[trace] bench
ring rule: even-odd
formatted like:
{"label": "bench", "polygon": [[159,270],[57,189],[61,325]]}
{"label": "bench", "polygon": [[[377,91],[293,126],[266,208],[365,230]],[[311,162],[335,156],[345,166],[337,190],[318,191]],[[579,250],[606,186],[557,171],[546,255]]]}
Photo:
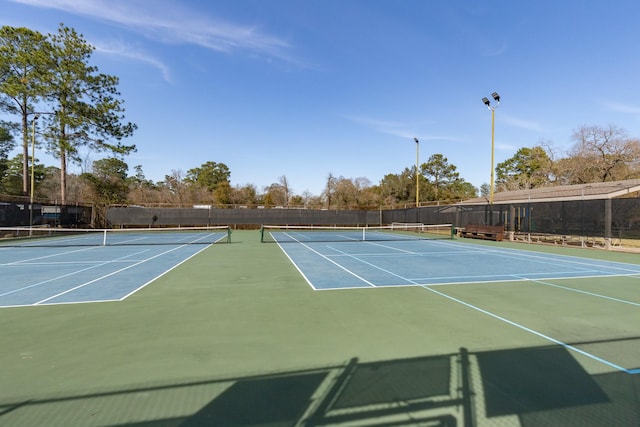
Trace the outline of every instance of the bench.
{"label": "bench", "polygon": [[462,237],[471,238],[485,239],[489,240],[502,241],[504,233],[504,227],[501,225],[489,225],[469,224],[460,232]]}

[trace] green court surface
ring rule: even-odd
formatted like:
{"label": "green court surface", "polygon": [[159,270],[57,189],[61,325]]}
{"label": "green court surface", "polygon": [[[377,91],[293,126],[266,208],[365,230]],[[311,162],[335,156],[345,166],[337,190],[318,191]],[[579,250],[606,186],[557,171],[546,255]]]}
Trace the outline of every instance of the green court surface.
{"label": "green court surface", "polygon": [[[640,275],[545,280],[545,284],[529,280],[504,282],[325,290],[315,291],[277,244],[260,244],[258,231],[234,231],[231,244],[214,244],[123,301],[0,308],[0,426],[255,426],[268,427],[337,425],[346,426],[565,426],[640,425]],[[472,241],[468,246],[506,247],[633,264],[640,264],[640,255],[515,243]]]}

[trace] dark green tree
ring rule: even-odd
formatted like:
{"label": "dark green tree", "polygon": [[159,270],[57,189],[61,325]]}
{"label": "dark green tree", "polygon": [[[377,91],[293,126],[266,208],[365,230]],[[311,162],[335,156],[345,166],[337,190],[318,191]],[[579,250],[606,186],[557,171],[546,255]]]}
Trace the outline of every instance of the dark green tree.
{"label": "dark green tree", "polygon": [[142,168],[142,164],[134,166],[135,175],[127,178],[131,187],[135,189],[155,189],[156,185],[152,181],[147,179]]}
{"label": "dark green tree", "polygon": [[211,192],[214,192],[218,186],[223,183],[229,184],[230,176],[230,170],[226,164],[209,161],[199,167],[193,168],[187,171],[185,181],[189,183],[198,185],[206,189]]}
{"label": "dark green tree", "polygon": [[229,181],[224,181],[219,183],[213,193],[216,203],[223,205],[231,204],[232,200],[232,189]]}
{"label": "dark green tree", "polygon": [[91,188],[94,196],[94,202],[100,205],[121,204],[126,202],[129,189],[127,179],[128,166],[123,160],[116,158],[106,158],[93,162],[92,172],[82,174],[81,177]]}
{"label": "dark green tree", "polygon": [[451,182],[441,191],[441,195],[440,200],[444,200],[448,201],[453,200],[463,200],[478,197],[478,189],[471,184],[463,179],[458,179]]}
{"label": "dark green tree", "polygon": [[3,192],[10,195],[19,195],[23,194],[22,189],[22,155],[18,155],[13,158],[7,160],[5,169],[0,182],[0,188],[2,188]]}
{"label": "dark green tree", "polygon": [[[6,172],[8,168],[8,157],[10,152],[14,147],[14,142],[13,137],[6,127],[0,126],[0,180],[4,177]],[[3,189],[0,187],[0,191]]]}
{"label": "dark green tree", "polygon": [[514,156],[498,164],[496,168],[496,185],[503,190],[507,190],[530,189],[545,186],[551,182],[552,168],[553,163],[550,157],[542,146],[536,146],[534,147],[524,147],[519,149]]}
{"label": "dark green tree", "polygon": [[[6,194],[15,195],[22,195],[22,165],[23,163],[22,154],[19,154],[14,157],[5,161],[3,164],[0,160],[0,167],[4,164],[4,170],[0,176],[0,190]],[[33,172],[34,174],[34,192],[38,197],[38,186],[45,178],[45,167],[40,162],[39,164],[36,158]]]}
{"label": "dark green tree", "polygon": [[[431,200],[441,200],[442,196],[440,193],[443,187],[448,187],[460,179],[459,174],[456,170],[456,166],[449,164],[448,159],[441,154],[432,154],[427,162],[422,164],[420,168],[421,174],[427,178],[431,184],[434,192],[434,198]],[[454,195],[449,191],[448,198]]]}
{"label": "dark green tree", "polygon": [[51,113],[47,118],[47,134],[50,152],[60,160],[61,178],[60,192],[62,204],[66,203],[66,189],[67,161],[81,163],[79,148],[85,146],[95,152],[107,152],[123,156],[135,150],[135,145],[123,145],[121,140],[132,135],[137,126],[131,123],[124,123],[124,114],[123,102],[117,89],[119,81],[118,77],[99,73],[97,67],[89,65],[94,47],[87,43],[76,31],[61,24],[57,34],[49,35],[52,47],[50,60],[55,66],[48,75],[47,86],[47,104]]}
{"label": "dark green tree", "polygon": [[0,110],[18,117],[22,138],[22,194],[28,194],[29,179],[28,150],[30,139],[30,119],[33,120],[37,103],[41,101],[46,92],[46,81],[51,68],[50,58],[51,46],[45,36],[35,31],[20,27],[2,26],[0,30]]}
{"label": "dark green tree", "polygon": [[416,185],[414,172],[410,168],[405,168],[405,170],[399,174],[388,174],[384,176],[379,185],[380,196],[384,204],[392,204],[406,202],[415,201],[415,187]]}

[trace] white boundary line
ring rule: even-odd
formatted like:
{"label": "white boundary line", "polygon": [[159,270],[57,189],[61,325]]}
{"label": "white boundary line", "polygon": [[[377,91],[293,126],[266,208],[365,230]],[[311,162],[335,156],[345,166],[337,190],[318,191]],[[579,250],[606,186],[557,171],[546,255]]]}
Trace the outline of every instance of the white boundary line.
{"label": "white boundary line", "polygon": [[[156,276],[142,285],[119,298],[104,299],[84,301],[54,302],[47,302],[53,299],[117,274],[121,272],[137,266],[182,248],[191,246],[191,244],[184,244],[144,259],[138,260],[128,266],[99,277],[36,302],[28,304],[5,305],[1,305],[0,308],[29,307],[55,305],[78,304],[102,302],[113,302],[122,301],[129,297],[185,262],[197,255],[211,246],[213,244],[206,244],[199,250]],[[90,266],[73,272],[47,279],[47,280],[16,289],[0,294],[0,297],[23,291],[32,288],[44,285],[53,281],[72,276],[76,274],[109,264],[127,262],[125,259],[149,251],[149,248],[144,250],[122,256],[111,260],[95,262]],[[76,252],[94,249],[102,247],[92,247],[68,252],[55,254],[5,264],[5,266],[16,266],[26,262],[63,255]]]}
{"label": "white boundary line", "polygon": [[[1,297],[24,291],[25,290],[44,285],[51,282],[68,277],[99,267],[110,264],[115,261],[118,262],[128,257],[133,255],[137,255],[146,251],[142,251],[134,254],[129,254],[112,260],[96,263],[88,267],[73,271],[73,272],[50,278],[46,280],[6,292],[0,294],[0,298]],[[35,305],[36,303],[32,303]]]}
{"label": "white boundary line", "polygon": [[[40,305],[45,303],[48,301],[69,293],[81,288],[88,286],[99,281],[117,274],[142,264],[179,249],[188,245],[182,245],[160,253],[125,267],[89,281],[59,293],[37,302],[33,305]],[[145,284],[143,287],[147,285]]]}
{"label": "white boundary line", "polygon": [[[159,278],[165,275],[179,266],[202,252],[212,245],[208,245],[186,258],[153,278],[124,296],[117,301],[122,301],[126,299],[144,288]],[[182,247],[186,245],[180,246]]]}
{"label": "white boundary line", "polygon": [[630,374],[636,374],[640,373],[640,369],[628,369],[607,360],[599,357],[559,340],[518,323],[469,303],[436,290],[428,286],[422,286],[422,288],[460,304],[489,316],[520,329],[563,347],[569,350],[580,354],[617,370]]}
{"label": "white boundary line", "polygon": [[[295,240],[301,245],[310,251],[319,256],[325,260],[333,264],[340,269],[353,276],[365,283],[371,287],[376,287],[376,285],[363,278],[326,256],[317,251],[306,244],[298,240],[294,237],[289,235],[289,233],[284,233]],[[287,257],[293,264],[296,268],[302,275],[310,286],[315,290],[318,290],[306,276],[279,242],[277,244]]]}

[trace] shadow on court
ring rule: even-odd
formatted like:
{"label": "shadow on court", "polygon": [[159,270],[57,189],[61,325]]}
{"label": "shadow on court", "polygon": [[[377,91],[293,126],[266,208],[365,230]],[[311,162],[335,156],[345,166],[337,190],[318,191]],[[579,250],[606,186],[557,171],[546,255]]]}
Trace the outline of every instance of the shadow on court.
{"label": "shadow on court", "polygon": [[640,419],[640,376],[617,371],[590,376],[565,347],[548,346],[542,347],[471,352],[464,348],[452,354],[363,363],[355,358],[340,366],[319,367],[308,370],[142,387],[94,394],[0,403],[0,425],[39,425],[37,421],[45,419],[48,425],[74,425],[122,427],[177,426],[271,427],[352,425],[385,427],[417,425],[438,426],[569,426],[636,425]]}

